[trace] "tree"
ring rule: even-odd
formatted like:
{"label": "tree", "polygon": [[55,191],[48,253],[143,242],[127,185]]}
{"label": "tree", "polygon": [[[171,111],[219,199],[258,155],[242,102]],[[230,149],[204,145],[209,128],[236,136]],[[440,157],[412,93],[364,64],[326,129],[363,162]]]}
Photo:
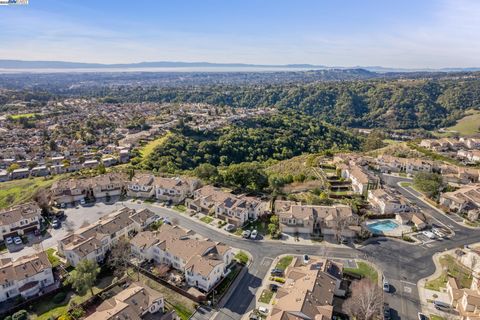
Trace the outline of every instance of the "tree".
{"label": "tree", "polygon": [[8,172],[10,173],[14,171],[15,170],[19,169],[21,167],[16,163],[14,163],[10,165],[7,169]]}
{"label": "tree", "polygon": [[241,189],[245,189],[253,191],[260,191],[268,186],[268,178],[266,174],[259,164],[255,162],[251,163],[247,163],[233,164],[227,167],[223,173],[223,179],[225,184],[231,186]]}
{"label": "tree", "polygon": [[99,174],[104,174],[106,173],[106,169],[104,164],[102,163],[101,163],[97,166],[96,170],[98,173]]}
{"label": "tree", "polygon": [[88,260],[82,260],[70,274],[68,280],[72,285],[73,288],[81,295],[85,294],[89,289],[93,296],[93,286],[100,271],[100,269],[97,264],[98,263]]}
{"label": "tree", "polygon": [[270,223],[268,224],[268,228],[269,234],[273,237],[275,237],[277,234],[279,230],[279,219],[277,215],[272,215],[270,218]]}
{"label": "tree", "polygon": [[202,163],[204,164],[200,164],[194,171],[194,174],[201,179],[205,179],[204,180],[213,182],[214,181],[218,178],[218,171],[216,167],[208,163]]}
{"label": "tree", "polygon": [[383,294],[379,287],[369,279],[365,278],[359,281],[354,281],[351,286],[351,297],[346,300],[344,307],[350,314],[355,315],[357,320],[368,320],[373,319],[380,314],[383,306]]}
{"label": "tree", "polygon": [[441,175],[435,173],[431,173],[419,172],[414,177],[413,181],[415,188],[425,193],[429,197],[436,197],[440,192],[443,185],[443,180]]}
{"label": "tree", "polygon": [[379,149],[385,146],[383,133],[377,130],[373,130],[366,138],[362,144],[362,147],[363,151],[370,151],[372,150]]}
{"label": "tree", "polygon": [[113,270],[116,277],[121,277],[127,269],[127,262],[130,258],[131,252],[131,246],[127,239],[122,238],[114,244],[111,248],[108,255],[106,260],[106,264]]}

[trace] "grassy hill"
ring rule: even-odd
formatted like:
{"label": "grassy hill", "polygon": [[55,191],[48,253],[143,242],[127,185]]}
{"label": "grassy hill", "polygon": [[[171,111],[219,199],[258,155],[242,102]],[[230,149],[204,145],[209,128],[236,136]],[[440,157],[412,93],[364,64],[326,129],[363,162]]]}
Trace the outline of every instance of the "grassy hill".
{"label": "grassy hill", "polygon": [[47,178],[41,177],[26,179],[16,180],[5,182],[0,183],[0,208],[3,208],[22,203],[31,200],[35,196],[36,192],[43,188],[47,188],[51,186],[54,182],[62,178],[62,175],[58,175],[53,177]]}
{"label": "grassy hill", "polygon": [[466,112],[467,115],[461,119],[454,126],[444,129],[450,131],[454,131],[458,132],[462,136],[466,136],[475,134],[480,132],[480,111],[476,110],[470,110]]}

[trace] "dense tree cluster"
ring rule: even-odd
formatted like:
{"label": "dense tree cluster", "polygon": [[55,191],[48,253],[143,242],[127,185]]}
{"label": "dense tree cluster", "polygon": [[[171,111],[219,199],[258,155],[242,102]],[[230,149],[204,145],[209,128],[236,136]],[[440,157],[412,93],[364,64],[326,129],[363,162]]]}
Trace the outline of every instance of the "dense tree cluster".
{"label": "dense tree cluster", "polygon": [[[262,162],[272,158],[280,160],[287,159],[305,153],[317,153],[328,149],[347,150],[359,149],[360,145],[360,140],[344,130],[327,125],[311,117],[298,114],[289,113],[270,116],[263,116],[239,122],[212,132],[203,132],[185,128],[181,128],[173,134],[143,162],[145,169],[154,169],[165,172],[173,172],[193,169],[202,164],[206,163],[216,166],[226,166],[237,163],[258,161]],[[202,167],[199,171],[200,175],[211,176],[213,169],[209,167]]]}

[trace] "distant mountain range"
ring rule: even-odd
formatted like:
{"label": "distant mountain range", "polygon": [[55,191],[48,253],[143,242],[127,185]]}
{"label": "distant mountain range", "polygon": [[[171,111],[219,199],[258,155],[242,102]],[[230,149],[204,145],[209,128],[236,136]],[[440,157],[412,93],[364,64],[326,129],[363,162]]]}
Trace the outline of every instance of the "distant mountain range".
{"label": "distant mountain range", "polygon": [[394,72],[457,72],[480,71],[480,67],[464,68],[444,68],[438,69],[420,68],[416,69],[394,68],[390,68],[378,66],[367,66],[343,67],[306,64],[267,65],[255,64],[231,63],[188,62],[175,62],[167,61],[145,62],[121,64],[84,63],[78,62],[54,61],[38,61],[10,60],[0,59],[0,69],[20,69],[24,70],[35,69],[131,69],[154,68],[222,68],[241,69],[245,70],[250,68],[255,69],[280,70],[278,69],[289,70],[303,70],[308,69],[315,70],[338,69],[363,69],[368,71],[381,73]]}

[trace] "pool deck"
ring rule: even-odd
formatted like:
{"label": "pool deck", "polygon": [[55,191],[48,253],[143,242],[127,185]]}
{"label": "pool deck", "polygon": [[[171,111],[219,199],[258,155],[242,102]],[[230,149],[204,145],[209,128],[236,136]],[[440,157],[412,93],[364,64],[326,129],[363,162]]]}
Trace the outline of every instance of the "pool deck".
{"label": "pool deck", "polygon": [[[394,237],[400,237],[405,233],[411,232],[411,227],[406,225],[403,225],[397,222],[396,220],[392,219],[375,219],[373,220],[369,220],[365,222],[365,224],[368,230],[377,235],[391,236]],[[391,230],[385,231],[376,230],[374,231],[367,227],[371,224],[376,223],[382,221],[390,221],[396,224],[398,227],[395,228]]]}

